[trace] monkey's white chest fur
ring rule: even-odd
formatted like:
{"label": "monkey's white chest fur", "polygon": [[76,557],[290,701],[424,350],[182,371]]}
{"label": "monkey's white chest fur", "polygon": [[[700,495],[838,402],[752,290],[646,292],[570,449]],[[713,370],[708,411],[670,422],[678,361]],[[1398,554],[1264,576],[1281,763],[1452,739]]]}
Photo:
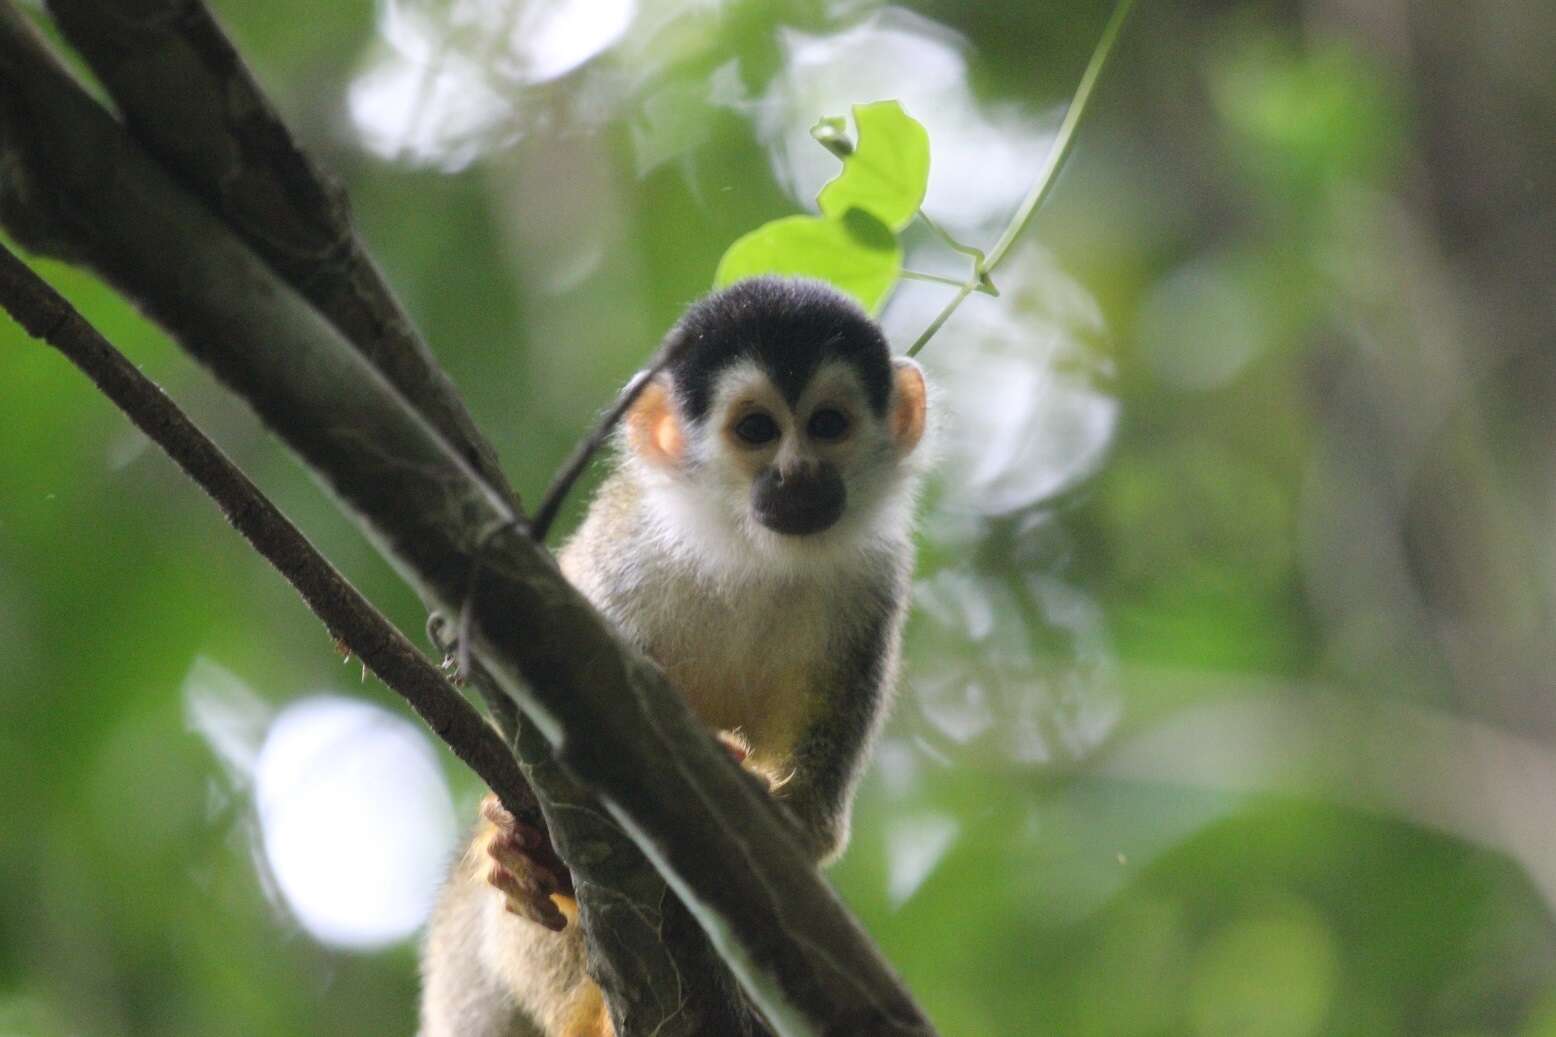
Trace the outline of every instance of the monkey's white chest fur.
{"label": "monkey's white chest fur", "polygon": [[[798,574],[766,572],[754,566],[738,573],[708,571],[695,560],[661,550],[596,552],[599,537],[642,537],[638,524],[620,521],[636,494],[605,507],[585,525],[560,557],[565,574],[630,638],[659,663],[692,708],[711,728],[739,731],[752,745],[752,763],[779,773],[826,690],[834,645],[860,618],[845,614],[839,603],[859,600],[851,589],[861,578],[846,565],[814,567]],[[634,559],[630,566],[579,564],[586,554]],[[622,488],[606,487],[603,496]]]}

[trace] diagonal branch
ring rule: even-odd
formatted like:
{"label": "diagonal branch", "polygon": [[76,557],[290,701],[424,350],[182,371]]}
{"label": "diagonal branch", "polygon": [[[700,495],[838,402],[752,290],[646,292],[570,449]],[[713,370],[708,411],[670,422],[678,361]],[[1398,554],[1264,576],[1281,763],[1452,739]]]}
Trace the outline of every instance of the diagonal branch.
{"label": "diagonal branch", "polygon": [[330,633],[358,656],[390,688],[403,696],[419,716],[494,790],[509,810],[526,815],[536,811],[535,799],[511,752],[473,707],[448,684],[439,670],[326,560],[311,543],[154,383],[95,330],[71,305],[0,244],[0,305],[30,334],[59,350],[76,366],[217,503],[233,527],[289,581]]}
{"label": "diagonal branch", "polygon": [[[0,244],[0,304],[26,331],[58,349],[209,494],[235,528],[298,592],[330,632],[410,704],[417,713],[498,796],[506,808],[535,825],[543,824],[536,799],[512,752],[432,664],[335,569],[300,532],[155,384],[111,345],[72,306]],[[660,1024],[676,1015],[704,1030],[738,1035],[746,1025],[740,1005],[725,988],[727,974],[680,904],[667,896],[663,882],[627,842],[633,887],[602,905],[586,894],[592,938],[603,947],[596,959],[609,971],[623,1003],[616,1015],[630,1023],[620,1032],[632,1034],[639,1019],[661,1033],[694,1032]],[[611,871],[586,866],[580,873],[596,884],[622,884],[621,832],[582,789],[551,763],[549,749],[528,731],[525,769],[548,794],[548,806],[571,819],[555,829],[561,853],[579,857],[599,856],[599,847],[616,850],[617,867]],[[647,914],[666,939],[684,950],[660,957],[640,953],[631,921]],[[709,1007],[688,1012],[678,1000],[712,983]]]}
{"label": "diagonal branch", "polygon": [[15,8],[0,2],[0,218],[18,237],[87,262],[148,311],[249,403],[331,488],[423,597],[453,615],[460,607],[478,556],[484,573],[472,609],[476,654],[555,752],[559,764],[588,788],[653,861],[775,1028],[782,1033],[922,1034],[932,1032],[917,1007],[795,842],[786,824],[705,731],[654,665],[630,647],[560,574],[551,558],[518,527],[513,509],[336,329],[284,283],[201,204],[192,201],[54,64]]}

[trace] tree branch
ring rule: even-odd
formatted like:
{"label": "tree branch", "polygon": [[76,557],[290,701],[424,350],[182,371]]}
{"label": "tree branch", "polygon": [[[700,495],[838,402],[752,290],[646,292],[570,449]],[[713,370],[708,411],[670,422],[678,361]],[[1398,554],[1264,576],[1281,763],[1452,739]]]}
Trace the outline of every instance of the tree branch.
{"label": "tree branch", "polygon": [[[59,25],[88,60],[124,114],[131,134],[286,280],[310,300],[518,512],[518,503],[484,438],[352,231],[345,196],[301,150],[206,7],[197,0],[137,0],[131,3],[61,0],[50,6]],[[740,1032],[750,1017],[726,989],[726,972],[630,839],[552,762],[549,748],[541,738],[516,739],[520,721],[513,703],[477,665],[470,675],[497,725],[513,742],[549,821],[530,811],[515,811],[537,826],[549,828],[563,860],[571,861],[588,938],[603,945],[591,953],[591,966],[611,974],[603,984],[623,1033]],[[691,1010],[675,998],[698,1002]]]}
{"label": "tree branch", "polygon": [[560,574],[551,558],[518,527],[514,510],[339,333],[211,215],[167,178],[51,60],[14,7],[0,2],[0,215],[17,236],[88,262],[170,329],[177,339],[218,374],[328,483],[425,599],[454,615],[463,603],[470,574],[479,563],[483,574],[472,602],[475,652],[505,692],[518,701],[568,773],[588,787],[659,868],[774,1027],[781,1033],[928,1034],[929,1024],[799,847],[770,803],[714,742],[653,664],[629,646]]}
{"label": "tree branch", "polygon": [[[29,333],[59,350],[213,499],[234,527],[298,592],[331,633],[412,706],[415,711],[498,796],[506,808],[535,825],[544,825],[536,799],[511,750],[429,661],[350,584],[187,416],[57,293],[0,244],[0,305]],[[583,895],[594,915],[589,924],[590,938],[603,944],[596,958],[612,971],[612,986],[622,991],[622,1034],[652,1030],[676,1014],[698,1024],[692,1032],[743,1033],[751,1021],[726,986],[728,974],[679,902],[669,896],[663,882],[589,796],[553,763],[537,763],[525,769],[538,771],[553,810],[573,814],[575,821],[557,826],[560,853],[577,857],[599,856],[598,847],[626,844],[606,880],[619,881],[623,872],[638,885],[626,895],[614,894],[604,907],[593,907],[598,896]],[[667,943],[689,948],[676,955],[641,955],[618,912],[641,918],[645,905]],[[707,1007],[688,1008],[678,1002],[711,980],[716,995]],[[549,762],[549,749],[536,739],[526,757]],[[582,870],[598,888],[601,869]],[[618,867],[623,858],[637,861],[629,871]],[[672,1026],[660,1032],[684,1032]]]}
{"label": "tree branch", "polygon": [[[228,343],[260,372],[288,354],[277,345],[297,335],[322,335],[335,346],[348,346],[304,303],[293,295],[199,203],[194,202],[159,170],[50,58],[24,20],[8,5],[0,5],[0,219],[25,243],[86,262],[171,329],[199,357],[201,337]],[[542,739],[519,738],[517,747],[558,849],[574,875],[594,966],[623,982],[603,984],[616,1019],[649,1020],[648,1024],[622,1030],[623,1037],[639,1032],[696,1033],[703,1020],[734,1034],[741,1029],[739,1005],[726,993],[722,965],[709,959],[705,938],[692,927],[671,924],[679,903],[667,903],[662,881],[634,845],[560,769],[550,764],[550,750]],[[360,466],[366,477],[391,449],[369,434],[341,443],[340,464]],[[510,738],[517,733],[513,700],[489,679],[475,681]],[[363,374],[338,372],[316,401],[353,399]],[[209,305],[196,330],[178,316],[188,298],[204,298]],[[324,421],[348,429],[360,425],[337,407]],[[476,570],[466,562],[455,562],[447,578],[462,581]],[[155,272],[153,288],[144,276],[175,254],[183,261]],[[675,1002],[654,1003],[678,992],[695,1010]],[[446,464],[446,441],[428,466]],[[181,229],[170,236],[161,216],[170,216]],[[392,480],[383,487],[386,493],[409,492]],[[464,534],[476,543],[485,531],[471,527]],[[278,397],[272,405],[285,416],[290,406]],[[432,431],[418,422],[418,437]],[[460,507],[449,510],[456,526]]]}
{"label": "tree branch", "polygon": [[230,523],[297,591],[330,633],[358,656],[390,688],[403,696],[416,712],[498,796],[510,811],[533,817],[538,811],[536,800],[508,747],[472,706],[447,683],[440,671],[326,560],[307,539],[176,405],[60,296],[0,244],[0,305],[30,334],[59,350],[76,366],[216,502]]}

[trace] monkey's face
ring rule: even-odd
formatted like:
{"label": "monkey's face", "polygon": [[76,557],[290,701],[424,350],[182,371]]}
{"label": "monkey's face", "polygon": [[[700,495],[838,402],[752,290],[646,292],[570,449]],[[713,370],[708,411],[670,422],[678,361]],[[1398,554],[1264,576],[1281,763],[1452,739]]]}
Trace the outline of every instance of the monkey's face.
{"label": "monkey's face", "polygon": [[856,367],[843,361],[825,361],[792,403],[757,362],[739,359],[717,374],[703,420],[690,420],[664,388],[661,415],[650,434],[630,433],[636,450],[656,473],[660,508],[681,528],[682,538],[722,554],[746,552],[756,558],[800,553],[807,556],[847,547],[878,533],[883,510],[896,509],[907,523],[909,459],[921,434],[924,417],[922,376],[912,361],[899,361],[893,368],[896,379],[885,413],[876,413]]}
{"label": "monkey's face", "polygon": [[851,303],[812,284],[763,279],[709,297],[691,311],[678,332],[695,339],[686,360],[647,389],[627,417],[627,442],[651,476],[657,515],[676,526],[677,540],[736,561],[824,555],[882,535],[882,512],[890,513],[893,529],[906,529],[910,510],[911,456],[925,428],[925,392],[922,374],[912,360],[892,360],[876,325]]}
{"label": "monkey's face", "polygon": [[752,361],[734,364],[717,377],[707,422],[713,435],[705,436],[702,453],[710,467],[723,467],[721,482],[732,489],[742,489],[747,499],[743,504],[750,520],[783,537],[813,536],[833,529],[849,510],[849,484],[868,482],[869,468],[892,461],[879,449],[887,443],[881,423],[871,412],[857,374],[850,365],[835,361],[823,365],[792,404],[779,392],[770,376]]}

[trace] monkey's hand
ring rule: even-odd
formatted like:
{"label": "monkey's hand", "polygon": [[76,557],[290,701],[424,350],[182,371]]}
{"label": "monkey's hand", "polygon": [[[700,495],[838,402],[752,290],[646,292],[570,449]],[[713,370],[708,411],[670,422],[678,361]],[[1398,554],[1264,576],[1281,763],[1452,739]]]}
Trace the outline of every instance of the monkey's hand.
{"label": "monkey's hand", "polygon": [[477,863],[489,863],[485,880],[505,896],[507,911],[556,931],[564,930],[568,921],[553,896],[573,897],[574,890],[570,873],[558,857],[546,832],[517,818],[501,805],[495,794],[488,793],[481,803],[481,815],[491,825],[478,836],[476,851],[485,858]]}

